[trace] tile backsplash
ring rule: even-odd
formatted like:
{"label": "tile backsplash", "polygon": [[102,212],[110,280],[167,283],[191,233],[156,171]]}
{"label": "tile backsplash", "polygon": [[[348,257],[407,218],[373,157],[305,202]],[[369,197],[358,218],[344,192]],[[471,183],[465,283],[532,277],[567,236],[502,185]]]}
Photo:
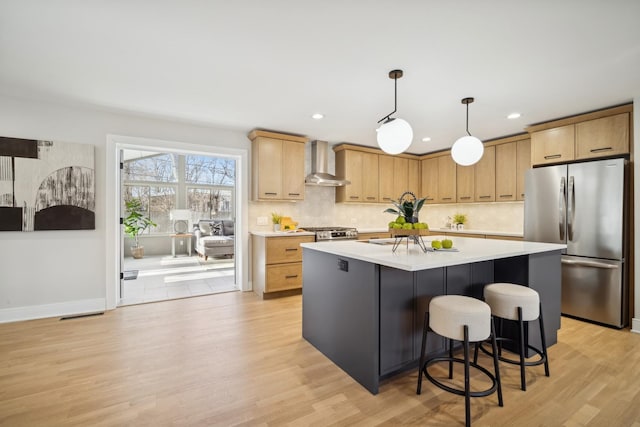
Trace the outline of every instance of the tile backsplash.
{"label": "tile backsplash", "polygon": [[[276,212],[290,217],[301,226],[354,226],[361,229],[386,228],[389,221],[396,219],[393,215],[382,212],[392,205],[382,204],[359,204],[335,203],[335,187],[305,186],[305,200],[298,202],[249,202],[249,231],[267,231],[272,229],[271,220],[271,213]],[[467,214],[468,221],[464,228],[471,229],[515,233],[523,233],[524,202],[501,202],[499,203],[482,203],[425,205],[420,212],[419,219],[433,228],[444,227],[448,217],[458,213]],[[257,220],[260,216],[269,218],[269,226],[257,226]]]}

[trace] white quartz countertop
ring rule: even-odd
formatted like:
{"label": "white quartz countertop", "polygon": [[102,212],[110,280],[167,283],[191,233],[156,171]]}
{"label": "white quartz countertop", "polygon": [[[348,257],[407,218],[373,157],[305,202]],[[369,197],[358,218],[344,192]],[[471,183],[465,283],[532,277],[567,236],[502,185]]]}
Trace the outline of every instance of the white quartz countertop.
{"label": "white quartz countertop", "polygon": [[[523,237],[523,233],[509,232],[498,231],[490,230],[466,229],[460,230],[456,230],[448,228],[437,228],[429,227],[430,232],[440,232],[453,234],[454,233],[474,234],[485,235],[499,236],[512,237]],[[388,232],[388,228],[358,228],[358,233],[375,233]]]}
{"label": "white quartz countertop", "polygon": [[315,233],[311,232],[301,231],[282,231],[278,232],[270,231],[250,231],[250,233],[257,236],[268,237],[281,237],[304,236],[315,236]]}
{"label": "white quartz countertop", "polygon": [[[304,243],[300,245],[306,249],[315,250],[409,271],[416,271],[470,263],[552,251],[558,251],[566,248],[567,245],[544,243],[456,237],[451,239],[458,252],[446,251],[429,251],[425,253],[414,243],[406,244],[405,238],[396,251],[392,253],[392,244],[378,244],[365,241],[344,241]],[[442,240],[445,236],[423,236],[423,240],[426,246],[430,247],[432,240]],[[379,241],[393,242],[393,239],[380,239]]]}

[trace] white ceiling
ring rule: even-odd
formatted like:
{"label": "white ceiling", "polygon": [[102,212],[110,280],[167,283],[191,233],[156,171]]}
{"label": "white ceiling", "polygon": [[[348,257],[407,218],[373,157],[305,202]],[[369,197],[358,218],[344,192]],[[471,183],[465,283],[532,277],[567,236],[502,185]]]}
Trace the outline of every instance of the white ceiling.
{"label": "white ceiling", "polygon": [[[407,120],[414,128],[414,141],[409,152],[422,153],[448,148],[465,130],[465,108],[459,100],[470,95],[476,98],[469,111],[471,133],[483,140],[521,132],[526,125],[632,101],[640,95],[640,0],[539,0],[535,1],[423,0],[386,1],[368,0],[269,0],[222,1],[218,0],[74,0],[0,0],[0,94],[236,129],[245,132],[257,127],[307,135],[311,138],[374,146],[377,121],[393,110],[393,82],[387,73],[394,68],[404,69],[404,77],[398,81],[398,117]],[[506,115],[515,111],[523,113],[519,120],[506,120]],[[326,115],[319,122],[309,117],[317,111]],[[421,142],[423,136],[431,136],[432,142]]]}

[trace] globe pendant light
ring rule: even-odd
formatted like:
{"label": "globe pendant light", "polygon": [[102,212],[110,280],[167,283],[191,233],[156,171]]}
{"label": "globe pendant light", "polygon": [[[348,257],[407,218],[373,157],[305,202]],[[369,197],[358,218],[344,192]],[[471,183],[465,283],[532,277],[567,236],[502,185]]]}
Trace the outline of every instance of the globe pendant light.
{"label": "globe pendant light", "polygon": [[405,120],[397,118],[389,117],[397,111],[397,79],[403,76],[403,70],[393,70],[389,72],[389,78],[394,79],[394,110],[389,114],[378,121],[378,123],[382,123],[377,130],[377,141],[380,148],[385,152],[392,155],[401,153],[408,149],[412,142],[413,136],[413,132],[411,126]]}
{"label": "globe pendant light", "polygon": [[451,155],[456,164],[463,166],[469,166],[474,164],[482,158],[484,151],[484,145],[480,140],[469,133],[468,126],[468,112],[469,104],[474,102],[474,98],[470,97],[461,100],[461,102],[467,106],[466,123],[466,130],[468,135],[459,138],[453,145],[451,151]]}

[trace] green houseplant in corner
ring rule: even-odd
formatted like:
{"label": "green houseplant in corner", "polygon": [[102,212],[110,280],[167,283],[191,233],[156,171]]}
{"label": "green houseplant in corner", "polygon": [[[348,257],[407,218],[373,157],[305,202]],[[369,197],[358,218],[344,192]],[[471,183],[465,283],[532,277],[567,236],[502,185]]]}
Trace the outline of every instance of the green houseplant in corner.
{"label": "green houseplant in corner", "polygon": [[135,198],[125,202],[127,216],[123,220],[125,234],[134,239],[135,245],[131,247],[132,256],[136,259],[141,259],[144,255],[144,247],[140,246],[138,237],[140,233],[144,232],[149,227],[155,227],[158,225],[143,213],[142,203],[139,199]]}

